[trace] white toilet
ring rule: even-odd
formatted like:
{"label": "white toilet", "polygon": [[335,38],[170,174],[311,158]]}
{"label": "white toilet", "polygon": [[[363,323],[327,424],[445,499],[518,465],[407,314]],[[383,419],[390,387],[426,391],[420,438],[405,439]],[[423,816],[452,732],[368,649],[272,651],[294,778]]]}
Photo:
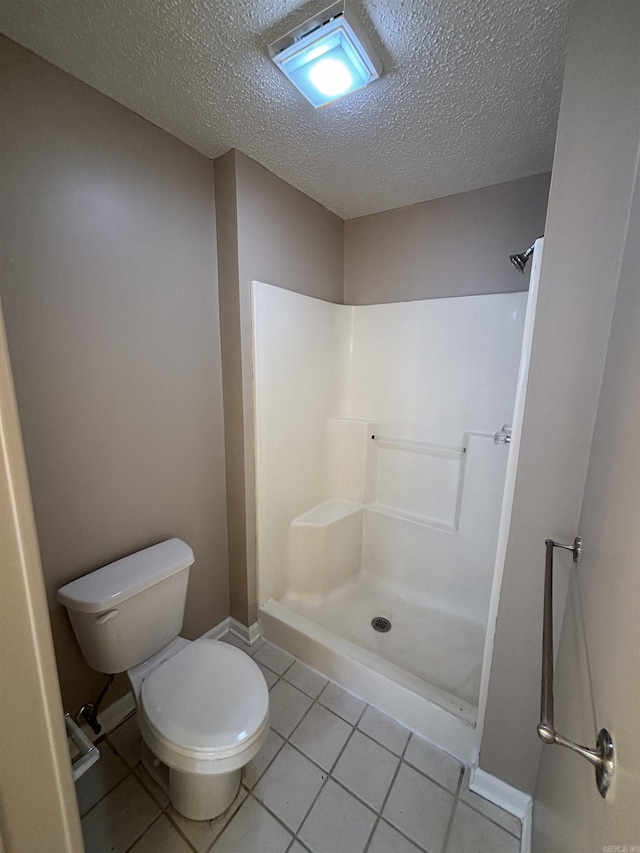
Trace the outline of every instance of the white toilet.
{"label": "white toilet", "polygon": [[110,564],[60,588],[57,599],[67,608],[78,641],[89,666],[103,673],[127,672],[132,685],[142,739],[142,761],[148,771],[164,787],[174,807],[188,819],[203,820],[217,816],[229,806],[238,791],[242,768],[261,750],[269,729],[269,696],[265,680],[254,660],[233,646],[210,639],[189,641],[179,636],[182,625],[189,571],[194,559],[193,552],[183,541],[173,538]]}

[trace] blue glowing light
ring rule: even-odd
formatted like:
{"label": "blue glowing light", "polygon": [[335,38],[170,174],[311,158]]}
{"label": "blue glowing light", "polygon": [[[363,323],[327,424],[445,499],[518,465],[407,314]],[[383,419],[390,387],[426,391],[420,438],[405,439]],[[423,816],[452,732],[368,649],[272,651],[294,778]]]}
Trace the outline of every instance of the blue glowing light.
{"label": "blue glowing light", "polygon": [[300,39],[272,58],[290,80],[314,107],[319,107],[360,88],[379,76],[379,72],[350,26],[341,15]]}

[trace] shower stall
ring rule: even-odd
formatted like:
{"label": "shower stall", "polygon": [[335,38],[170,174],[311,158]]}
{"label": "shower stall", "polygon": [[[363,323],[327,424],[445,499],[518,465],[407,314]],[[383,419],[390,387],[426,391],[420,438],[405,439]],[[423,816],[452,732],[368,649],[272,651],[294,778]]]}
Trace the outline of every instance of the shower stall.
{"label": "shower stall", "polygon": [[265,635],[363,698],[468,763],[478,746],[477,723],[487,638],[492,632],[490,613],[510,447],[508,427],[512,422],[529,294],[523,292],[359,306],[338,305],[254,281],[253,308],[258,591],[259,619]]}

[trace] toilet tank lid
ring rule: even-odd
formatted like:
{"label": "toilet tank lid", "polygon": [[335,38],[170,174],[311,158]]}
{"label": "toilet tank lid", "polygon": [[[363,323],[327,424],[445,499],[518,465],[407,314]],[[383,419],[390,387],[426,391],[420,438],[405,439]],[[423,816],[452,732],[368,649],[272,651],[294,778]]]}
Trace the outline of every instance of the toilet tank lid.
{"label": "toilet tank lid", "polygon": [[172,538],[111,563],[69,583],[58,590],[57,598],[67,608],[81,612],[96,613],[108,610],[114,606],[178,572],[191,566],[194,561],[193,551],[186,543],[177,538]]}

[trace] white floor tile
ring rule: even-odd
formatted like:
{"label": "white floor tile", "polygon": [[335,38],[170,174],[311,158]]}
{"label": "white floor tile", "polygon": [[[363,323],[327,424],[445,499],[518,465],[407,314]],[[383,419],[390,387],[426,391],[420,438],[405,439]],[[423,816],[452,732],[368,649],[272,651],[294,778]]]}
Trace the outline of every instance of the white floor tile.
{"label": "white floor tile", "polygon": [[454,797],[439,786],[407,765],[402,763],[383,811],[383,816],[418,845],[425,848],[431,853],[442,853],[443,846],[454,801]]}
{"label": "white floor tile", "polygon": [[278,733],[286,738],[291,734],[311,705],[313,700],[283,680],[279,680],[270,692],[270,717],[271,727]]}
{"label": "white floor tile", "polygon": [[108,735],[106,739],[110,744],[126,762],[129,767],[134,767],[140,760],[140,734],[137,721],[137,717],[134,713],[133,715]]}
{"label": "white floor tile", "polygon": [[142,837],[131,849],[131,853],[192,853],[192,849],[189,845],[165,816],[161,815],[159,819],[146,831]]}
{"label": "white floor tile", "polygon": [[303,719],[290,737],[290,742],[303,752],[307,756],[325,770],[330,771],[353,730],[351,726],[334,714],[322,706],[315,704]]}
{"label": "white floor tile", "polygon": [[329,682],[319,696],[318,701],[324,706],[338,715],[352,725],[356,724],[366,706],[365,702],[344,690],[333,682]]}
{"label": "white floor tile", "polygon": [[170,803],[167,795],[164,791],[150,775],[143,765],[139,764],[135,770],[135,774],[147,791],[163,810]]}
{"label": "white floor tile", "polygon": [[285,679],[303,692],[315,699],[321,692],[328,683],[328,679],[323,676],[300,661],[296,661],[290,669],[285,674]]}
{"label": "white floor tile", "polygon": [[449,853],[482,853],[487,850],[493,853],[519,853],[521,843],[512,835],[486,818],[479,814],[464,803],[459,802],[454,817],[450,836],[446,846]]}
{"label": "white floor tile", "polygon": [[285,741],[276,732],[271,729],[267,737],[267,740],[258,754],[245,768],[243,782],[249,789],[253,788],[277,754],[281,748]]}
{"label": "white floor tile", "polygon": [[469,791],[468,784],[469,772],[466,768],[464,775],[459,797],[462,802],[466,803],[476,810],[496,823],[518,838],[520,838],[522,829],[521,822],[517,817],[505,811],[499,807],[475,793]]}
{"label": "white floor tile", "polygon": [[254,659],[258,661],[279,675],[282,675],[295,661],[294,657],[271,643],[267,641],[260,647],[254,655]]}
{"label": "white floor tile", "polygon": [[211,849],[216,853],[269,853],[285,853],[290,844],[292,836],[250,795]]}
{"label": "white floor tile", "polygon": [[422,773],[428,776],[453,793],[456,791],[462,767],[461,763],[451,756],[416,735],[412,733],[403,759]]}
{"label": "white floor tile", "polygon": [[248,654],[249,652],[249,645],[240,638],[230,632],[222,638],[222,642],[227,643],[243,651]]}
{"label": "white floor tile", "polygon": [[385,822],[381,820],[376,828],[369,847],[367,853],[422,853],[422,851],[411,842],[403,836],[394,828]]}
{"label": "white floor tile", "polygon": [[271,670],[259,662],[257,660],[256,663],[261,671],[266,681],[269,691],[278,680],[279,676],[277,675]]}
{"label": "white floor tile", "polygon": [[76,783],[76,792],[80,814],[83,815],[122,780],[128,772],[128,768],[120,758],[115,754],[106,741],[99,743],[100,758]]}
{"label": "white floor tile", "polygon": [[241,787],[235,799],[229,808],[221,815],[209,821],[193,821],[186,818],[170,807],[168,813],[172,821],[177,825],[193,847],[200,853],[204,853],[210,849],[213,843],[217,839],[238,810],[248,795],[246,789]]}
{"label": "white floor tile", "polygon": [[330,779],[325,786],[300,830],[300,839],[315,853],[363,853],[370,836],[376,820],[376,815]]}
{"label": "white floor tile", "polygon": [[410,734],[409,730],[394,720],[369,705],[358,723],[358,728],[380,743],[388,749],[398,755],[402,754]]}
{"label": "white floor tile", "polygon": [[263,637],[258,637],[249,647],[248,652],[250,656],[255,656],[255,653],[263,646],[266,641]]}
{"label": "white floor tile", "polygon": [[341,756],[332,774],[339,781],[376,810],[380,810],[390,786],[399,763],[399,758],[363,734],[356,730]]}
{"label": "white floor tile", "polygon": [[298,829],[321,787],[326,776],[322,771],[289,745],[285,744],[263,776],[254,790],[255,796],[294,832]]}
{"label": "white floor tile", "polygon": [[86,853],[105,853],[111,851],[118,853],[125,851],[137,840],[161,812],[158,807],[134,776],[129,776],[88,812],[82,819],[82,827]]}
{"label": "white floor tile", "polygon": [[307,848],[303,847],[303,846],[298,840],[294,840],[292,845],[286,853],[308,853]]}

